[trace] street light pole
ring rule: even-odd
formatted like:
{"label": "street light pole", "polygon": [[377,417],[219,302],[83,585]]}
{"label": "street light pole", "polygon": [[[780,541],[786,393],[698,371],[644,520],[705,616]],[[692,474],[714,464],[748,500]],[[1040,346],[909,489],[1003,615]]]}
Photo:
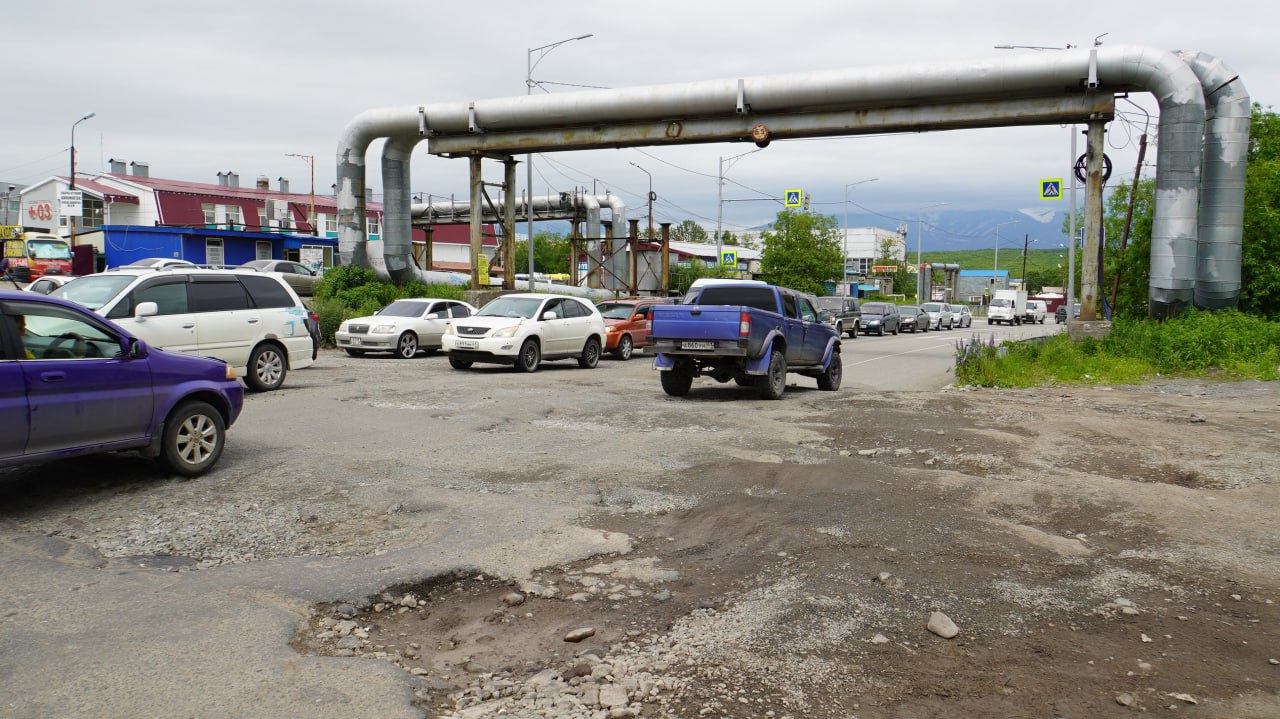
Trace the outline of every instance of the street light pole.
{"label": "street light pole", "polygon": [[1019,223],[1019,220],[1012,220],[1004,222],[997,223],[995,227],[995,243],[992,280],[993,284],[997,276],[998,270],[998,258],[999,236],[999,229],[1002,225]]}
{"label": "street light pole", "polygon": [[286,153],[286,156],[295,157],[307,161],[310,167],[311,174],[310,201],[308,220],[308,224],[313,235],[318,235],[315,223],[315,188],[314,159],[314,155],[306,155],[290,153]]}
{"label": "street light pole", "polygon": [[718,184],[718,205],[716,235],[716,265],[718,269],[721,263],[722,251],[722,237],[723,195],[724,172],[726,160],[732,167],[732,162],[745,156],[760,151],[765,148],[757,148],[725,159],[722,155],[719,159]]}
{"label": "street light pole", "polygon": [[[531,293],[535,290],[534,269],[534,247],[532,202],[533,174],[532,157],[531,153],[526,153],[527,183],[526,194],[528,269],[528,288]],[[559,41],[542,46],[528,49],[527,56],[526,95],[530,96],[535,83],[532,79],[532,70],[545,56],[557,47],[563,44],[592,37],[593,35],[589,33]],[[538,62],[534,62],[533,56],[534,52],[539,52]],[[575,257],[570,261],[577,262]]]}
{"label": "street light pole", "polygon": [[[69,190],[75,190],[75,167],[76,156],[74,140],[76,127],[79,123],[92,118],[96,116],[96,112],[90,112],[75,122],[71,127],[70,162]],[[69,218],[70,226],[70,244],[73,248],[76,243],[75,239],[76,219],[74,216]]]}
{"label": "street light pole", "polygon": [[842,249],[843,254],[842,261],[842,279],[847,285],[848,281],[847,261],[848,259],[848,235],[849,227],[848,218],[849,188],[862,184],[877,181],[877,177],[864,180],[844,185],[844,227]]}
{"label": "street light pole", "polygon": [[916,265],[917,287],[917,302],[922,302],[929,301],[922,296],[923,291],[922,244],[922,214],[924,210],[944,206],[951,204],[950,202],[933,203],[917,210],[917,261]]}

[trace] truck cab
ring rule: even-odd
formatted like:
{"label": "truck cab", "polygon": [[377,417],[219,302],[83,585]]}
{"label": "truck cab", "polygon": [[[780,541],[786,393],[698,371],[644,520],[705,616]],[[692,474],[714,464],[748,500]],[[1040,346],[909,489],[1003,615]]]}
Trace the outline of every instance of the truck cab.
{"label": "truck cab", "polygon": [[18,282],[31,282],[47,275],[71,275],[72,263],[71,249],[67,241],[54,235],[33,233],[10,233],[3,240],[3,257],[7,262],[5,272]]}

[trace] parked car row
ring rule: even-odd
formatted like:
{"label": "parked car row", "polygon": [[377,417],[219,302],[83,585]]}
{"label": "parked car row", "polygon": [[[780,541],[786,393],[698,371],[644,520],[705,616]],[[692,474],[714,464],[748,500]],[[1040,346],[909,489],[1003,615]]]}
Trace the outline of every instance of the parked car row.
{"label": "parked car row", "polygon": [[926,332],[933,330],[964,328],[972,326],[972,310],[966,305],[937,302],[931,302],[920,305],[898,305],[888,302],[872,302],[863,304],[861,308],[861,331],[868,334],[874,333],[882,337],[887,333],[896,335],[899,331]]}

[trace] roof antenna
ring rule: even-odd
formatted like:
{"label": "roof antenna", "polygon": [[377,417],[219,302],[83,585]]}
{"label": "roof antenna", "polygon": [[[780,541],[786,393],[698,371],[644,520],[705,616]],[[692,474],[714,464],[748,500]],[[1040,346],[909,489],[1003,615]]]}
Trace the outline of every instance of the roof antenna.
{"label": "roof antenna", "polygon": [[1100,46],[1102,43],[1100,39],[1110,34],[1108,32],[1095,37],[1093,43],[1094,47]]}

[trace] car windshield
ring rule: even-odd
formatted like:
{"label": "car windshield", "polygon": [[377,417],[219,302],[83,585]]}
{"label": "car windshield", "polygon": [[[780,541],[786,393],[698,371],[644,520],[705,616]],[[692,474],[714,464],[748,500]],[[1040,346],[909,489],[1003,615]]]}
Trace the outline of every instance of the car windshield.
{"label": "car windshield", "polygon": [[887,305],[876,303],[862,305],[862,311],[864,315],[882,315],[887,313]]}
{"label": "car windshield", "polygon": [[136,278],[131,273],[122,275],[102,275],[81,277],[74,282],[70,282],[51,292],[49,296],[65,299],[76,303],[91,310],[97,310],[101,308]]}
{"label": "car windshield", "polygon": [[900,306],[899,309],[900,314],[911,316],[918,315],[920,311],[918,307],[914,306]]}
{"label": "car windshield", "polygon": [[1013,301],[1008,299],[1002,298],[997,298],[992,301],[991,305],[995,307],[1013,307]]}
{"label": "car windshield", "polygon": [[937,312],[941,312],[945,310],[944,306],[938,303],[928,303],[921,306],[924,311],[932,313]]}
{"label": "car windshield", "polygon": [[253,260],[240,265],[240,267],[256,269],[259,270],[268,268],[272,264],[273,260]]}
{"label": "car windshield", "polygon": [[542,298],[524,297],[500,297],[491,301],[477,312],[476,316],[506,317],[513,318],[534,318],[538,309],[543,302]]}
{"label": "car windshield", "polygon": [[419,317],[423,315],[429,307],[429,303],[405,300],[398,300],[387,306],[378,312],[378,316],[383,317],[389,316],[398,317]]}
{"label": "car windshield", "polygon": [[836,312],[842,311],[844,302],[843,298],[839,297],[821,297],[816,299],[815,303],[818,310]]}
{"label": "car windshield", "polygon": [[627,303],[602,303],[597,306],[597,308],[605,319],[629,319],[633,313],[634,305]]}

